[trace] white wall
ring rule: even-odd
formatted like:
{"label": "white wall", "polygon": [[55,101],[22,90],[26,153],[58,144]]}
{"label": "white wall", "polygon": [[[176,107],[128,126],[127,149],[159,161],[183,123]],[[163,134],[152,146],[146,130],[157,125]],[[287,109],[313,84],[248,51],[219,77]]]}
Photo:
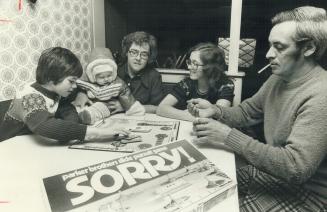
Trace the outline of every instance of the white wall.
{"label": "white wall", "polygon": [[91,17],[92,13],[91,8],[91,0],[39,0],[34,7],[30,7],[27,0],[22,0],[22,7],[19,11],[17,0],[0,0],[0,19],[11,20],[8,22],[0,22],[0,100],[13,98],[15,94],[24,84],[35,80],[35,71],[40,54],[45,49],[56,46],[61,46],[72,50],[79,58],[84,67],[91,49]]}

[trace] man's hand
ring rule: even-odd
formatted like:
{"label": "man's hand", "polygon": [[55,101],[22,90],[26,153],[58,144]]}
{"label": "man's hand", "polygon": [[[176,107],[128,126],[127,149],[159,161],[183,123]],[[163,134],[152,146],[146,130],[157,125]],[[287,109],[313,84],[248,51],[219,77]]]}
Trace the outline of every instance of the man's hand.
{"label": "man's hand", "polygon": [[231,130],[232,129],[228,126],[218,121],[212,119],[204,118],[197,118],[193,123],[193,135],[197,136],[197,138],[193,140],[196,143],[205,143],[220,144],[224,144],[225,141]]}
{"label": "man's hand", "polygon": [[120,100],[112,100],[107,103],[107,107],[108,107],[112,115],[113,114],[118,113],[124,111],[124,110],[120,102],[118,101]]}
{"label": "man's hand", "polygon": [[187,101],[188,105],[187,106],[188,111],[194,116],[197,117],[208,118],[213,117],[216,113],[217,109],[215,105],[213,105],[208,101],[204,99],[196,98],[198,99],[192,99]]}

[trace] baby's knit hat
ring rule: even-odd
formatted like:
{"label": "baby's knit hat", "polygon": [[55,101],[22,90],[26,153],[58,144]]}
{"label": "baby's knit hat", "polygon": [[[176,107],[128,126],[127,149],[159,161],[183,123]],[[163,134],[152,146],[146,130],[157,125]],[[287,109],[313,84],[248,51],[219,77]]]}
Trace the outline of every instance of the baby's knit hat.
{"label": "baby's knit hat", "polygon": [[103,72],[112,71],[112,75],[110,80],[109,81],[111,82],[116,79],[117,75],[117,65],[113,58],[113,56],[109,48],[97,47],[92,50],[92,51],[89,58],[89,62],[86,68],[86,74],[90,82],[93,83],[95,82],[95,78],[96,74],[103,73]]}

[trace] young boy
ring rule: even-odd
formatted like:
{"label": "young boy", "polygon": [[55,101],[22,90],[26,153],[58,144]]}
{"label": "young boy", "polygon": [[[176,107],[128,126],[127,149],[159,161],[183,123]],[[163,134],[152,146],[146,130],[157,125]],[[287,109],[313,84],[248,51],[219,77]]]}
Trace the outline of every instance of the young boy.
{"label": "young boy", "polygon": [[55,47],[43,51],[38,62],[36,73],[36,82],[25,86],[25,88],[16,95],[4,116],[2,123],[0,123],[0,141],[6,140],[15,136],[34,133],[42,136],[64,142],[77,139],[91,141],[104,139],[113,137],[116,134],[128,134],[128,132],[123,130],[114,130],[89,127],[78,123],[78,116],[74,107],[69,103],[62,101],[66,97],[70,95],[76,87],[76,81],[83,73],[82,67],[79,60],[72,52],[67,49],[59,47]]}
{"label": "young boy", "polygon": [[77,80],[77,85],[86,91],[87,97],[92,101],[91,105],[82,109],[82,111],[78,114],[83,124],[93,124],[98,121],[108,117],[111,114],[117,112],[110,109],[110,103],[114,101],[119,101],[126,113],[126,115],[145,115],[145,109],[133,96],[129,88],[125,82],[117,76],[117,66],[113,58],[111,51],[107,48],[94,48],[91,53],[89,63],[86,68],[84,80]]}

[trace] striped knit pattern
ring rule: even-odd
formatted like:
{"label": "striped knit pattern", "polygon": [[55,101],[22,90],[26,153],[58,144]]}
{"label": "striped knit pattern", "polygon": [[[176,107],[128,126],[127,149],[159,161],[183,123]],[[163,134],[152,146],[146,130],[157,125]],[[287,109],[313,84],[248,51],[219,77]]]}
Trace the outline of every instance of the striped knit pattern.
{"label": "striped knit pattern", "polygon": [[103,101],[111,99],[112,97],[116,97],[118,96],[121,89],[122,85],[121,83],[112,83],[109,85],[99,86],[95,84],[90,83],[85,81],[79,80],[77,80],[77,85],[83,89],[92,93],[93,97],[93,98],[97,98],[98,100]]}

